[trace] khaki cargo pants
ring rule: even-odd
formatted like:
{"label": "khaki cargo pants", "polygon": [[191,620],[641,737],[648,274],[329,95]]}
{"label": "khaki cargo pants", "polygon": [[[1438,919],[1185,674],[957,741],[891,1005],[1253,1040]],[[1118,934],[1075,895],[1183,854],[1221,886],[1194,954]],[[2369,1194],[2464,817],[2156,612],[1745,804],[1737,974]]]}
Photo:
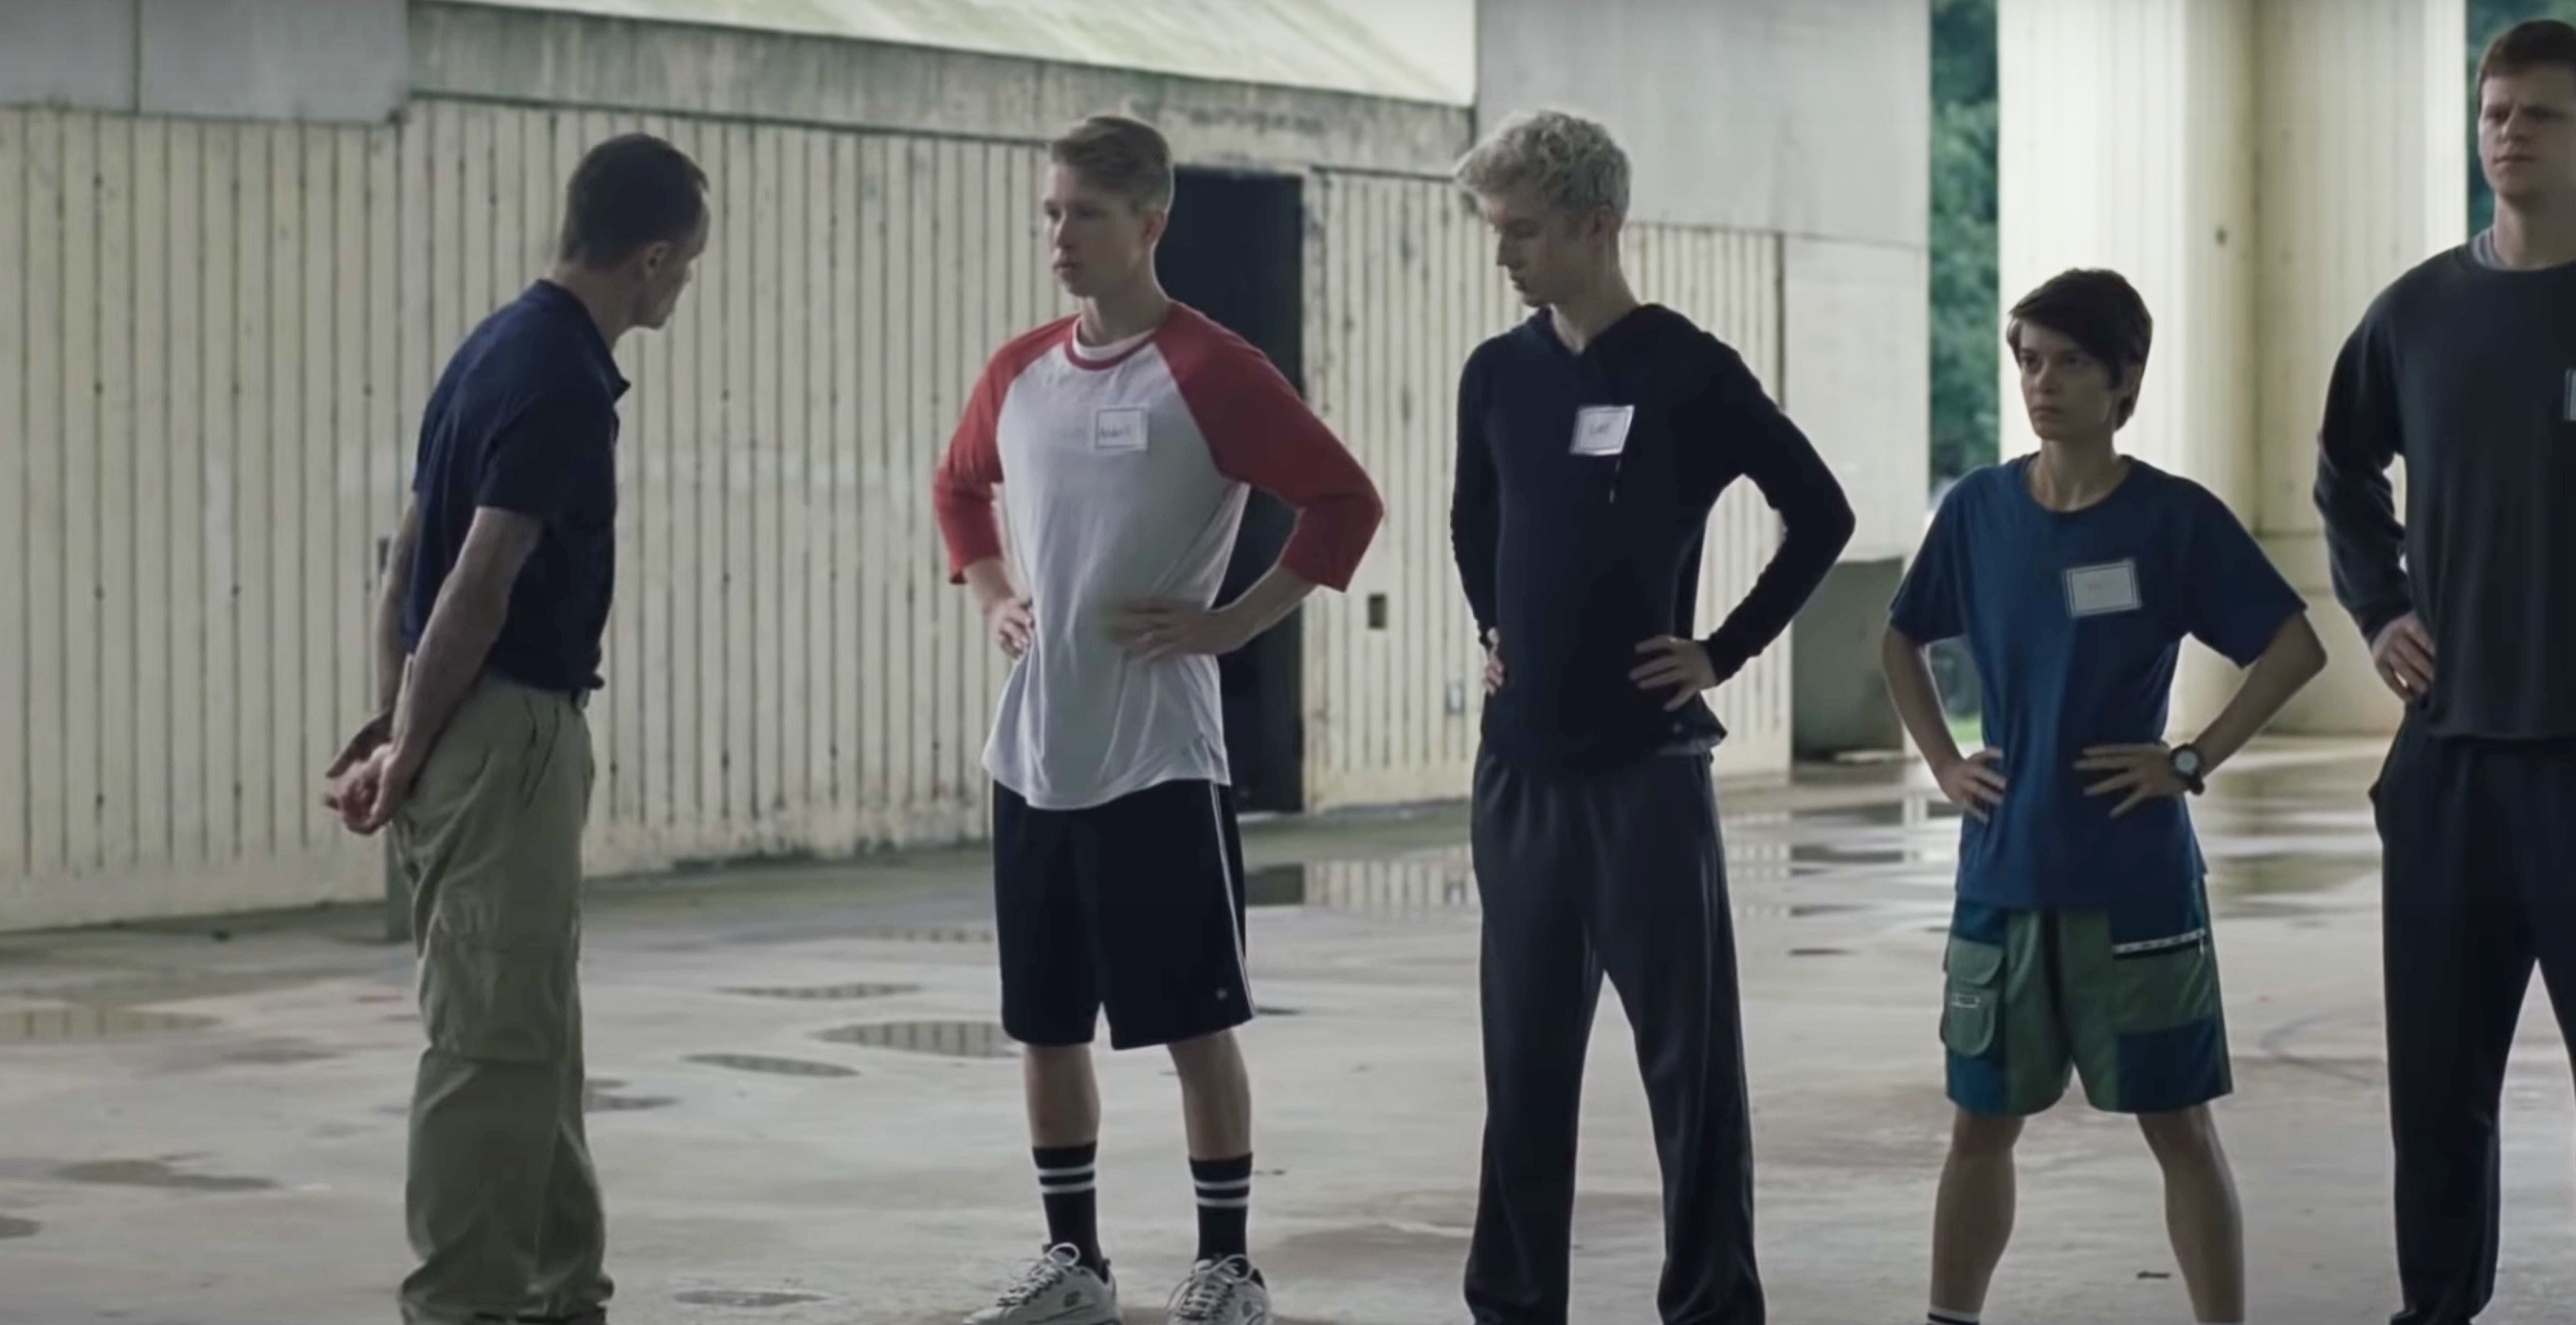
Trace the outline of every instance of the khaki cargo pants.
{"label": "khaki cargo pants", "polygon": [[394,855],[410,890],[422,1022],[426,1033],[410,1114],[406,1203],[409,1240],[420,1265],[401,1287],[402,1316],[411,1325],[459,1325],[490,1320],[595,1320],[612,1287],[603,1271],[604,1217],[583,1123],[584,1070],[577,976],[582,837],[594,773],[585,716],[570,698],[487,676],[467,695],[432,752],[392,826]]}

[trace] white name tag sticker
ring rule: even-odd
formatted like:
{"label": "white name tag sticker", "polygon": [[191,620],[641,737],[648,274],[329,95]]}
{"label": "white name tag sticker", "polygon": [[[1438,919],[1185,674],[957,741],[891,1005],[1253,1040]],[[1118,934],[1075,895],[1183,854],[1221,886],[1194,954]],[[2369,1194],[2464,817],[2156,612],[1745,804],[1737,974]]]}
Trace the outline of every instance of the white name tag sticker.
{"label": "white name tag sticker", "polygon": [[1095,411],[1092,439],[1093,450],[1103,452],[1132,452],[1146,450],[1148,437],[1147,412],[1144,408],[1112,408]]}
{"label": "white name tag sticker", "polygon": [[2124,559],[2116,562],[2070,568],[2064,573],[2069,615],[2080,618],[2136,611],[2141,605],[2133,559]]}
{"label": "white name tag sticker", "polygon": [[1571,452],[1576,456],[1609,457],[1623,454],[1635,407],[1628,405],[1597,405],[1583,407],[1578,410]]}

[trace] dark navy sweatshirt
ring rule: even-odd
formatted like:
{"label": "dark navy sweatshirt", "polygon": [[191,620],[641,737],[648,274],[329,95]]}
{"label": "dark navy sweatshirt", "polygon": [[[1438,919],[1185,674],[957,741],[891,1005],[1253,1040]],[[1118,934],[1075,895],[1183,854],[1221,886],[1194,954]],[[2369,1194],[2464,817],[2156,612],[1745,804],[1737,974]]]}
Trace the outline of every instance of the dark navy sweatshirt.
{"label": "dark navy sweatshirt", "polygon": [[[2323,516],[2336,593],[2368,639],[2410,611],[2427,627],[2435,643],[2434,680],[2417,716],[2434,735],[2507,740],[2576,738],[2576,681],[2571,681],[2570,645],[2576,645],[2576,353],[2576,264],[2532,271],[2489,269],[2465,245],[2427,260],[2386,288],[2342,347],[2330,381],[2319,441],[2315,501]],[[2406,511],[2399,521],[2387,470],[2401,456],[2406,466]]]}
{"label": "dark navy sweatshirt", "polygon": [[1453,554],[1481,638],[1499,636],[1504,682],[1485,704],[1482,735],[1490,753],[1514,763],[1568,767],[1603,766],[1682,746],[1708,748],[1725,734],[1702,697],[1667,711],[1667,692],[1643,692],[1628,676],[1643,660],[1636,646],[1658,636],[1696,637],[1693,620],[1707,516],[1735,479],[1749,476],[1785,523],[1785,539],[1745,599],[1701,641],[1721,682],[1777,638],[1831,567],[1851,536],[1855,521],[1841,487],[1808,440],[1778,409],[1737,353],[1669,308],[1648,304],[1625,315],[1574,352],[1558,337],[1547,309],[1478,347],[1462,370],[1452,528]]}

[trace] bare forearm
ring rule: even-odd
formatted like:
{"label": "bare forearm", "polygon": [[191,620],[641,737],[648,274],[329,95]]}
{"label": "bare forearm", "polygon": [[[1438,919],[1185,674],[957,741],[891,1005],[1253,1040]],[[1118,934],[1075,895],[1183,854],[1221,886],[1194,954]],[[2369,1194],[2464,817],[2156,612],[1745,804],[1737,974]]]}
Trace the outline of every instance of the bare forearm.
{"label": "bare forearm", "polygon": [[1882,668],[1891,698],[1901,721],[1930,766],[1937,770],[1958,762],[1962,756],[1949,729],[1923,648],[1901,632],[1891,628],[1884,633],[1882,643]]}
{"label": "bare forearm", "polygon": [[1247,641],[1257,638],[1291,614],[1317,588],[1315,584],[1280,566],[1275,566],[1222,610],[1240,619],[1244,627],[1243,638]]}
{"label": "bare forearm", "polygon": [[508,587],[488,588],[451,578],[437,601],[407,675],[400,680],[393,727],[393,743],[399,749],[425,753],[482,672],[487,656],[507,617]]}
{"label": "bare forearm", "polygon": [[395,536],[391,539],[376,608],[374,627],[374,655],[377,690],[376,714],[390,715],[396,706],[408,658],[402,635],[405,606],[415,567],[421,518],[417,503],[407,506]]}
{"label": "bare forearm", "polygon": [[994,604],[1017,595],[1004,559],[994,557],[977,561],[963,568],[962,576],[978,609],[988,609]]}
{"label": "bare forearm", "polygon": [[399,560],[390,568],[376,608],[374,627],[374,658],[377,698],[374,712],[387,715],[393,711],[399,698],[407,656],[402,637],[403,608],[410,569],[406,560]]}
{"label": "bare forearm", "polygon": [[2299,690],[2325,667],[2325,652],[2304,612],[2290,617],[2249,670],[2233,698],[2192,744],[2201,753],[2206,769],[2218,768],[2260,732]]}

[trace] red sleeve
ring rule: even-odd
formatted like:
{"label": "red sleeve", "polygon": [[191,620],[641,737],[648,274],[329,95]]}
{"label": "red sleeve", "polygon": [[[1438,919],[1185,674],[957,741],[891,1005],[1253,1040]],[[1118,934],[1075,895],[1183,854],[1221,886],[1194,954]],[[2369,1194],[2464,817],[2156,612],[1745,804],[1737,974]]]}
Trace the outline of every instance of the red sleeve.
{"label": "red sleeve", "polygon": [[1312,584],[1346,591],[1383,517],[1382,499],[1365,471],[1264,355],[1247,343],[1209,322],[1163,344],[1183,397],[1222,474],[1274,496],[1296,510],[1296,522],[1277,564]]}
{"label": "red sleeve", "polygon": [[979,378],[932,482],[932,496],[935,518],[947,550],[950,583],[961,583],[965,567],[1004,554],[994,507],[993,487],[1003,481],[998,432],[1003,403],[1013,382],[1034,359],[1051,347],[1065,324],[1059,321],[1016,339],[997,352]]}

